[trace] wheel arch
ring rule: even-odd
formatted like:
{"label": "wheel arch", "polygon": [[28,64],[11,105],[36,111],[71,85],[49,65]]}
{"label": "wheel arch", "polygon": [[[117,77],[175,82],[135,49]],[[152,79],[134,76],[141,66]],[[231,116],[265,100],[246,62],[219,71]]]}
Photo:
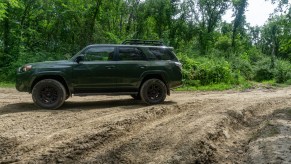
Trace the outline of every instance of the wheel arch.
{"label": "wheel arch", "polygon": [[146,75],[145,75],[142,80],[140,84],[139,89],[140,90],[144,82],[150,79],[158,79],[162,81],[166,86],[167,90],[167,95],[170,95],[170,89],[168,85],[166,76],[164,74],[160,73],[151,73]]}
{"label": "wheel arch", "polygon": [[48,79],[52,79],[57,81],[59,82],[65,87],[67,94],[71,96],[72,93],[71,92],[65,79],[66,78],[64,78],[60,75],[40,75],[42,76],[38,76],[32,81],[30,91],[31,94],[32,90],[37,83],[42,80]]}

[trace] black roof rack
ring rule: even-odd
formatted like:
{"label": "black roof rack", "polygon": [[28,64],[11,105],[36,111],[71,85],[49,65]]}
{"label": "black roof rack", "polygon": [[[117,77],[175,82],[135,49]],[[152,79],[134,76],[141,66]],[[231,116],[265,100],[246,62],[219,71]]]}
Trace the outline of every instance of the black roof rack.
{"label": "black roof rack", "polygon": [[164,46],[164,43],[162,41],[150,40],[144,40],[134,39],[132,40],[126,40],[123,42],[122,43],[122,44],[137,45],[145,45],[160,46]]}

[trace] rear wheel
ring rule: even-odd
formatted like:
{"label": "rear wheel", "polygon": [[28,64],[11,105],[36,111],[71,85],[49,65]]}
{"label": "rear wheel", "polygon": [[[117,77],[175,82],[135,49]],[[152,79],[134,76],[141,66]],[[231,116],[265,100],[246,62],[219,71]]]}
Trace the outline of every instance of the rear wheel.
{"label": "rear wheel", "polygon": [[32,98],[35,104],[36,105],[42,108],[49,109],[56,109],[63,105],[64,102],[66,98],[67,94],[66,95],[66,90],[62,84],[58,81],[51,79],[46,79],[38,82],[34,87],[32,91]]}
{"label": "rear wheel", "polygon": [[150,79],[143,83],[143,84],[141,88],[140,93],[141,98],[145,103],[150,104],[156,104],[160,103],[164,101],[166,97],[167,91],[166,85],[161,80],[157,79]]}

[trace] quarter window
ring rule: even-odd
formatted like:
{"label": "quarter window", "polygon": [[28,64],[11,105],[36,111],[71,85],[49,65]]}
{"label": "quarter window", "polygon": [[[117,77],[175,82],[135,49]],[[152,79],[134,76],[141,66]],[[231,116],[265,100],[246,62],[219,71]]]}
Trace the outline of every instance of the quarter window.
{"label": "quarter window", "polygon": [[149,48],[149,52],[153,54],[152,56],[153,56],[158,60],[175,60],[175,58],[171,52],[171,51],[168,50],[163,48]]}

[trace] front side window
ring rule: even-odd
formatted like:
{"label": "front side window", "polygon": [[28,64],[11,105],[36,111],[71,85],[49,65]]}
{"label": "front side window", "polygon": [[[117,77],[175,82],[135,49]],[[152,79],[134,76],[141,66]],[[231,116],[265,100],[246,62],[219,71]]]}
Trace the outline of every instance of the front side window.
{"label": "front side window", "polygon": [[88,49],[85,52],[84,61],[112,61],[113,59],[114,51],[114,47],[92,47]]}
{"label": "front side window", "polygon": [[142,51],[137,48],[131,47],[120,47],[119,50],[119,60],[125,61],[138,60],[145,60],[145,56],[143,55]]}

